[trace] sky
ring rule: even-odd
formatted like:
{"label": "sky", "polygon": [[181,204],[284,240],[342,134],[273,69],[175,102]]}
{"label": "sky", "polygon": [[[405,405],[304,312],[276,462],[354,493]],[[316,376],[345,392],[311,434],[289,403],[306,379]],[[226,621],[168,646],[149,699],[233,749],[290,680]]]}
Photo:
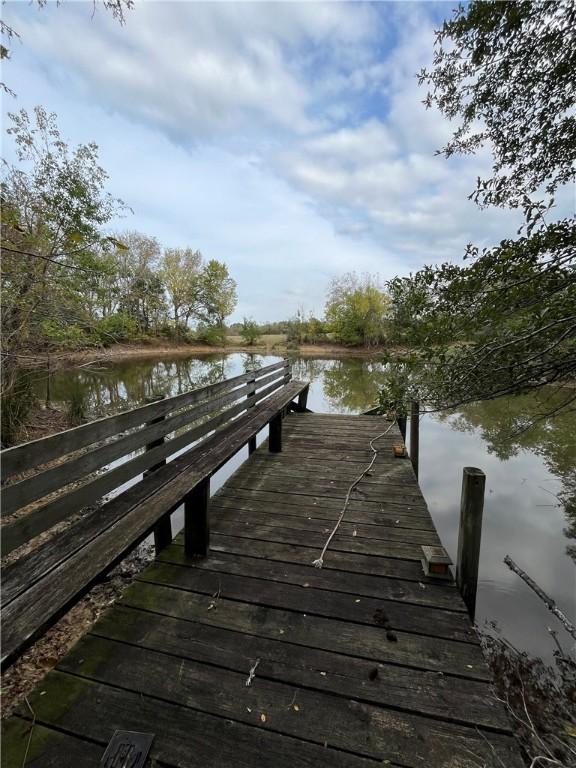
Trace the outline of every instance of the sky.
{"label": "sky", "polygon": [[[378,275],[381,281],[409,273],[426,264],[461,260],[467,242],[488,246],[515,232],[519,222],[513,211],[481,210],[468,198],[478,176],[490,172],[490,154],[446,159],[434,153],[446,143],[453,127],[439,112],[424,108],[425,87],[419,87],[415,73],[431,62],[435,30],[452,12],[455,2],[199,2],[137,1],[122,27],[101,5],[93,14],[92,2],[65,2],[40,9],[26,0],[4,4],[2,18],[19,32],[2,77],[18,96],[3,98],[3,126],[9,125],[5,113],[41,104],[57,114],[62,136],[72,144],[97,142],[101,164],[109,174],[108,190],[131,206],[134,213],[111,223],[111,230],[135,229],[156,237],[164,247],[197,247],[205,257],[224,261],[238,284],[238,306],[231,319],[277,320],[293,316],[299,308],[321,316],[330,281],[348,271]],[[14,155],[3,129],[3,157]]]}

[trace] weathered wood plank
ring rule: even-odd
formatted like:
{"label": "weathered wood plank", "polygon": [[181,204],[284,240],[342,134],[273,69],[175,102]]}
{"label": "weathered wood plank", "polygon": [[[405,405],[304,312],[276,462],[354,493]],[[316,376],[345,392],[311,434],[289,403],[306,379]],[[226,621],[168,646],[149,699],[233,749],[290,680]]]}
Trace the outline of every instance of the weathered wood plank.
{"label": "weathered wood plank", "polygon": [[54,671],[46,678],[40,690],[46,693],[41,697],[38,692],[31,697],[31,704],[36,714],[37,723],[50,724],[69,733],[82,735],[104,747],[116,729],[142,731],[156,734],[150,754],[152,765],[182,768],[197,764],[211,768],[277,768],[290,765],[296,768],[315,768],[321,764],[338,768],[367,768],[374,765],[372,761],[280,734],[263,726],[259,720],[259,712],[244,723],[201,712],[191,706],[182,706],[166,700],[167,687],[186,690],[178,676],[164,679],[160,691],[157,676],[151,681],[152,695],[148,695],[146,680],[141,677],[138,685],[132,676],[129,688],[97,683],[89,679],[91,663],[87,658],[82,665],[85,677]]}
{"label": "weathered wood plank", "polygon": [[[156,732],[152,761],[165,766],[197,764],[246,768],[257,764],[275,768],[389,764],[404,768],[478,768],[520,768],[521,762],[504,711],[492,697],[489,672],[455,584],[424,578],[419,560],[422,544],[439,540],[409,464],[382,453],[351,504],[320,569],[312,565],[339,514],[348,485],[371,459],[365,445],[385,420],[369,416],[369,424],[312,414],[291,414],[284,419],[283,453],[273,456],[263,444],[211,500],[211,552],[205,560],[187,558],[181,534],[136,581],[30,698],[40,728],[50,727],[104,747],[115,727]],[[170,480],[144,495],[137,485],[132,493],[141,500],[98,533],[84,522],[79,526],[98,538],[73,552],[72,536],[67,540],[68,556],[59,562],[46,551],[34,564],[36,585],[11,601],[4,626],[10,643],[13,624],[27,620],[23,598],[30,599],[37,617],[43,603],[62,604],[64,586],[93,576],[101,558],[135,540],[161,510],[170,509],[304,390],[296,381],[161,470]],[[53,569],[48,578],[40,572],[42,562]],[[395,424],[387,438],[398,442]],[[247,687],[250,669],[256,675]],[[28,708],[19,715],[30,719]]]}
{"label": "weathered wood plank", "polygon": [[24,647],[53,622],[104,573],[118,562],[151,531],[159,517],[178,506],[184,496],[201,481],[213,474],[289,401],[299,393],[304,384],[293,381],[255,407],[242,419],[233,422],[216,434],[149,477],[155,479],[167,470],[174,473],[170,482],[139,502],[137,515],[124,515],[88,544],[60,563],[44,578],[35,583],[2,610],[4,629],[2,652],[2,665],[6,664]]}
{"label": "weathered wood plank", "polygon": [[[92,636],[81,642],[66,659],[66,666],[81,674],[137,692],[145,689],[148,696],[166,698],[167,680],[172,681],[169,694],[172,701],[184,706],[302,739],[320,745],[328,744],[340,750],[374,759],[389,760],[411,768],[425,763],[441,765],[457,764],[463,768],[477,768],[478,757],[485,761],[493,760],[495,754],[509,768],[519,768],[522,764],[516,754],[514,741],[507,735],[491,734],[490,744],[473,728],[375,706],[367,703],[346,700],[330,693],[313,691],[260,677],[255,685],[245,686],[247,674],[203,664]],[[93,660],[90,671],[85,670],[85,663],[78,665],[79,658]],[[224,690],[236,690],[236,696],[221,696]],[[287,755],[282,764],[290,765],[292,757]],[[61,717],[66,723],[69,710]]]}
{"label": "weathered wood plank", "polygon": [[[321,470],[304,466],[287,465],[279,467],[266,466],[259,462],[255,465],[249,464],[244,465],[235,473],[234,478],[245,481],[261,478],[293,479],[300,484],[310,485],[323,481],[330,484],[336,479],[338,484],[347,487],[358,478],[368,462],[361,468],[340,471],[328,469]],[[369,475],[362,478],[361,485],[371,485],[376,486],[384,492],[405,491],[407,486],[413,482],[413,478],[409,474],[395,473],[393,467],[373,467]],[[404,460],[399,460],[398,464],[404,464]]]}
{"label": "weathered wood plank", "polygon": [[[142,473],[161,460],[180,451],[219,427],[226,426],[236,415],[247,412],[244,400],[224,412],[149,451],[142,453],[99,476],[43,505],[29,513],[3,526],[2,553],[5,554],[75,513]],[[275,382],[260,393],[260,396],[269,395],[288,383],[283,379]]]}
{"label": "weathered wood plank", "polygon": [[[267,491],[251,488],[231,488],[227,483],[217,494],[219,499],[223,497],[234,499],[252,499],[273,505],[277,503],[288,503],[292,506],[303,507],[316,506],[328,509],[342,509],[342,499],[316,495],[309,496],[297,493],[274,491]],[[347,509],[356,511],[369,510],[378,512],[394,514],[400,512],[420,514],[425,513],[429,515],[424,501],[422,500],[417,503],[406,504],[398,500],[385,499],[380,501],[375,501],[368,499],[356,500],[352,498]]]}
{"label": "weathered wood plank", "polygon": [[[239,518],[248,517],[247,512],[263,513],[268,515],[271,524],[277,519],[298,517],[318,521],[335,521],[338,515],[335,509],[318,505],[303,506],[303,505],[277,503],[272,511],[269,504],[258,499],[240,498],[236,499],[228,496],[215,494],[212,498],[211,504],[220,509],[231,509],[235,510]],[[430,531],[435,531],[434,525],[428,514],[421,510],[416,510],[407,512],[396,510],[383,512],[378,510],[370,511],[354,509],[348,509],[342,526],[347,526],[359,524],[376,528],[407,528],[411,530]]]}
{"label": "weathered wood plank", "polygon": [[[257,557],[212,550],[209,558],[201,562],[196,562],[195,566],[204,570],[247,576],[303,586],[306,582],[312,587],[353,595],[357,597],[371,597],[439,608],[462,613],[466,610],[452,584],[443,582],[437,583],[422,583],[376,575],[355,573],[352,579],[349,572],[326,568],[317,569],[307,565],[267,560]],[[159,554],[158,561],[177,565],[190,565],[182,547],[174,544]]]}
{"label": "weathered wood plank", "polygon": [[[4,488],[2,514],[6,516],[53,491],[85,477],[96,470],[139,449],[149,446],[149,451],[162,446],[164,437],[185,427],[212,413],[217,413],[216,426],[235,415],[246,409],[237,407],[220,413],[217,412],[225,406],[245,398],[246,393],[254,393],[256,384],[250,383],[228,394],[217,397],[168,418],[156,417],[157,422],[130,433],[81,455]],[[213,419],[186,433],[190,443],[213,429]],[[264,377],[261,382],[268,385],[284,376],[281,371]],[[163,452],[165,456],[170,454],[170,448]],[[167,441],[167,445],[171,446],[171,441]]]}
{"label": "weathered wood plank", "polygon": [[275,639],[281,638],[299,645],[347,654],[361,658],[376,659],[415,668],[458,675],[479,680],[490,680],[479,645],[417,635],[396,630],[392,639],[385,627],[375,627],[241,602],[220,596],[217,600],[217,610],[208,608],[216,599],[218,580],[214,579],[215,587],[211,595],[200,595],[161,585],[139,582],[124,593],[120,602],[128,606],[182,619],[187,619],[239,631],[254,632],[260,636]]}
{"label": "weathered wood plank", "polygon": [[[422,554],[421,545],[401,542],[378,539],[370,540],[357,537],[347,537],[337,533],[332,541],[330,551],[338,551],[405,560],[411,560],[420,564]],[[239,526],[235,528],[228,526],[225,533],[221,526],[218,531],[219,541],[222,536],[229,536],[297,545],[304,545],[314,549],[321,550],[327,538],[327,534],[308,530],[304,536],[301,531],[275,526],[261,525],[253,523],[248,530]]]}
{"label": "weathered wood plank", "polygon": [[[263,490],[292,493],[307,496],[323,496],[329,498],[346,498],[350,483],[338,481],[311,480],[304,483],[297,483],[293,479],[262,475],[257,476],[246,479],[241,475],[230,478],[227,487],[231,489],[242,488],[246,490]],[[389,499],[410,506],[414,504],[423,502],[423,498],[416,487],[381,487],[366,483],[360,483],[351,494],[355,500],[382,502]]]}
{"label": "weathered wood plank", "polygon": [[222,628],[165,617],[160,621],[151,621],[149,613],[122,606],[117,606],[102,618],[92,630],[92,634],[197,661],[213,664],[243,673],[260,658],[257,676],[333,693],[403,710],[416,712],[459,723],[484,726],[506,731],[506,721],[488,683],[421,671],[296,645],[280,640],[273,640]]}
{"label": "weathered wood plank", "polygon": [[166,399],[160,402],[147,405],[97,420],[57,434],[2,451],[2,461],[1,476],[3,481],[13,475],[67,454],[136,426],[155,417],[166,414],[175,409],[198,403],[212,395],[221,393],[250,380],[254,375],[259,376],[288,367],[288,361],[282,361],[255,371],[249,372],[227,380]]}
{"label": "weathered wood plank", "polygon": [[[324,561],[323,569],[334,569],[352,573],[360,573],[409,580],[425,584],[431,580],[423,577],[421,564],[415,561],[389,558],[335,550],[330,550]],[[306,565],[310,566],[317,557],[319,551],[318,547],[313,547],[260,540],[255,540],[214,533],[210,544],[213,550],[234,554],[249,555],[269,560]],[[180,544],[178,537],[173,541],[176,545]],[[454,589],[455,596],[459,593]]]}
{"label": "weathered wood plank", "polygon": [[[187,494],[201,481],[215,472],[257,432],[277,411],[298,394],[304,385],[293,381],[251,410],[250,415],[229,425],[148,478],[158,479],[169,469],[171,481],[138,503],[138,515],[124,515],[68,559],[58,564],[48,576],[50,587],[46,587],[46,577],[35,583],[3,609],[4,632],[1,663],[6,664],[20,648],[28,643],[51,623],[100,576],[118,562],[148,534],[160,517],[176,507]],[[193,457],[193,469],[189,466]]]}
{"label": "weathered wood plank", "polygon": [[[236,535],[250,535],[254,525],[265,527],[277,527],[301,532],[307,536],[308,532],[324,534],[324,539],[331,532],[333,525],[336,521],[336,517],[329,521],[315,520],[302,516],[290,517],[276,513],[264,513],[253,512],[248,515],[241,515],[233,508],[219,508],[216,504],[211,504],[214,521],[214,530],[221,533]],[[352,524],[348,522],[342,522],[337,533],[339,538],[353,538],[366,539],[370,542],[377,541],[385,541],[419,545],[426,544],[434,546],[440,546],[440,539],[435,531],[413,530],[409,528],[396,528],[389,526]]]}
{"label": "weathered wood plank", "polygon": [[344,594],[328,589],[319,590],[307,581],[297,585],[260,579],[250,575],[233,575],[163,562],[157,562],[137,578],[143,581],[211,596],[217,593],[222,598],[287,610],[303,612],[311,616],[315,615],[374,626],[432,637],[479,644],[478,639],[465,615],[425,605],[414,606],[380,598],[361,597],[357,594]]}
{"label": "weathered wood plank", "polygon": [[2,768],[37,768],[98,768],[104,750],[101,746],[77,737],[44,726],[19,717],[13,717],[2,721],[2,743],[1,764]]}

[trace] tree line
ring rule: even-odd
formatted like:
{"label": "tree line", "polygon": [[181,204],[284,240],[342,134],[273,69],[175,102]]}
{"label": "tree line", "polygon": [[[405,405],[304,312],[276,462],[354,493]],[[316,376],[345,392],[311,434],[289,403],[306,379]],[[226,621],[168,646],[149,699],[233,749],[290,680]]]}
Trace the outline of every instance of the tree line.
{"label": "tree line", "polygon": [[162,248],[156,238],[134,231],[107,234],[104,227],[127,206],[104,191],[106,173],[98,164],[97,145],[89,144],[70,149],[60,136],[54,115],[37,106],[32,117],[24,110],[10,116],[11,124],[8,130],[16,145],[17,164],[4,163],[1,186],[3,259],[2,264],[2,351],[5,358],[16,358],[58,348],[75,348],[155,337],[183,340],[194,338],[222,344],[226,320],[237,304],[236,284],[224,262],[213,259],[206,260],[198,250],[187,248]]}
{"label": "tree line", "polygon": [[230,332],[240,334],[245,342],[250,345],[256,343],[261,336],[267,334],[284,334],[289,345],[335,343],[350,347],[362,347],[375,348],[391,340],[393,335],[391,324],[392,314],[392,302],[386,285],[375,275],[350,272],[331,280],[322,318],[300,307],[292,318],[275,322],[257,323],[249,318],[230,326]]}

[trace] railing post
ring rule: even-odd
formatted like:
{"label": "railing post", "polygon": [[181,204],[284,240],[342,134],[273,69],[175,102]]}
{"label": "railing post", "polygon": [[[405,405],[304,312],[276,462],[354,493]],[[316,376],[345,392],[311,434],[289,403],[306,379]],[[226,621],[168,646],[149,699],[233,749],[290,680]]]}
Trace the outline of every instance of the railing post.
{"label": "railing post", "polygon": [[280,412],[269,422],[269,452],[282,452],[282,412]]}
{"label": "railing post", "polygon": [[[248,403],[247,408],[249,409],[255,406],[256,386],[256,374],[254,374],[253,378],[250,379],[248,383],[254,385],[251,391],[248,392],[247,397]],[[256,450],[257,446],[256,440],[256,436],[249,439],[248,444],[249,456]]]}
{"label": "railing post", "polygon": [[419,463],[419,405],[418,401],[411,401],[410,426],[410,446],[409,453],[411,461],[416,477],[418,477]]}
{"label": "railing post", "polygon": [[298,406],[301,411],[305,411],[307,407],[307,403],[309,391],[309,383],[300,393],[298,397]]}
{"label": "railing post", "polygon": [[198,557],[206,557],[209,549],[209,536],[210,538],[208,509],[210,494],[210,479],[206,478],[197,485],[184,499],[184,522],[185,552],[187,556]]}
{"label": "railing post", "polygon": [[485,475],[482,470],[472,467],[465,467],[463,473],[462,494],[461,499],[456,576],[457,585],[467,607],[470,617],[474,620],[475,612],[479,565],[482,522],[485,487]]}
{"label": "railing post", "polygon": [[[159,520],[154,529],[154,540],[156,555],[172,542],[172,535],[171,518],[170,514],[167,514]],[[165,458],[144,472],[143,477],[145,477],[157,470],[167,463]],[[145,450],[148,451],[164,443],[166,438],[162,437],[153,441],[145,446]],[[147,404],[157,402],[165,399],[165,395],[157,395],[144,399]],[[147,422],[145,426],[148,426],[159,423],[165,419],[165,414]]]}

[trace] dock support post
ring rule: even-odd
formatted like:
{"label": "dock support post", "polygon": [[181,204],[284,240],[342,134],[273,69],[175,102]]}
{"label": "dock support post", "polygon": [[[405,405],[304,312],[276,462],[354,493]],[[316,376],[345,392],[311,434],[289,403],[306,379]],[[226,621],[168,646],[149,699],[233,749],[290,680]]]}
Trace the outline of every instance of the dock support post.
{"label": "dock support post", "polygon": [[475,614],[480,550],[482,522],[485,487],[485,475],[483,471],[474,467],[465,467],[463,471],[463,477],[460,516],[456,576],[457,585],[467,607],[470,616],[473,621]]}
{"label": "dock support post", "polygon": [[[249,383],[253,385],[252,390],[248,392],[247,397],[248,403],[247,408],[249,409],[255,406],[256,382],[256,375],[254,374],[253,378],[249,379]],[[256,439],[256,435],[248,440],[248,444],[249,456],[256,450],[257,446]]]}
{"label": "dock support post", "polygon": [[209,549],[209,520],[208,509],[210,494],[210,479],[206,478],[197,485],[184,499],[184,521],[185,555],[196,557],[206,557]]}
{"label": "dock support post", "polygon": [[397,416],[397,422],[402,438],[405,443],[406,440],[406,435],[407,417],[405,413]]}
{"label": "dock support post", "polygon": [[419,463],[419,402],[414,400],[411,402],[410,425],[410,447],[409,452],[412,464],[416,477],[418,477]]}
{"label": "dock support post", "polygon": [[280,412],[269,422],[269,452],[282,452],[282,413]]}
{"label": "dock support post", "polygon": [[[158,553],[172,542],[172,535],[171,518],[170,514],[167,514],[159,520],[153,531],[154,537],[155,552]],[[163,437],[151,442],[144,447],[146,452],[164,443],[165,438]],[[147,476],[166,464],[166,459],[164,459],[144,472],[143,477]],[[151,397],[146,398],[145,402],[148,404],[160,401],[165,399],[165,395],[156,395]],[[165,414],[145,423],[148,426],[159,423],[165,419]]]}
{"label": "dock support post", "polygon": [[309,391],[309,383],[300,393],[298,397],[298,406],[301,411],[306,411]]}

